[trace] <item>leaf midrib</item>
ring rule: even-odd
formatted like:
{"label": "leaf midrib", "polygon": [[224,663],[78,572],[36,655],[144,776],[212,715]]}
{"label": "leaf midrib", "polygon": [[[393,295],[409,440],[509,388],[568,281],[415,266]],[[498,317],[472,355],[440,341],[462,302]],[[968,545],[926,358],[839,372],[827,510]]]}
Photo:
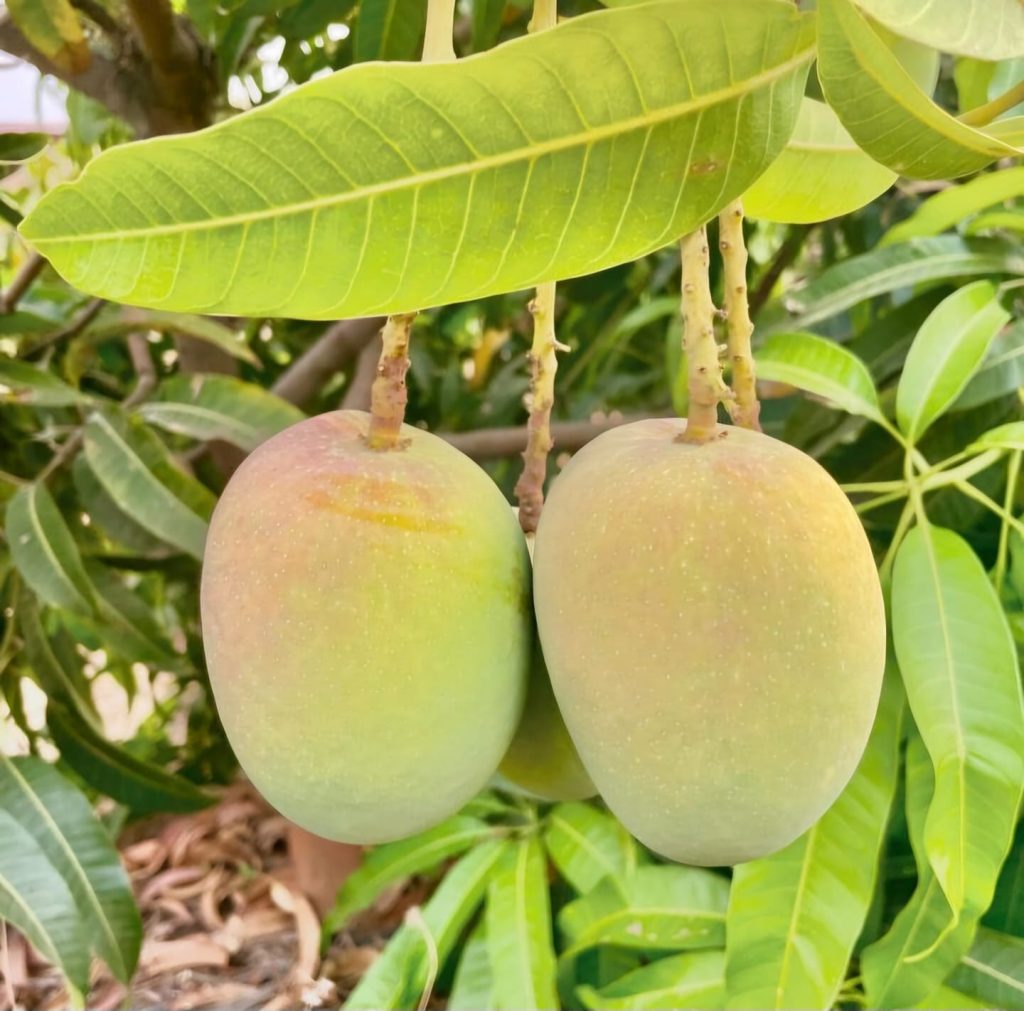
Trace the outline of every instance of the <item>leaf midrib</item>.
{"label": "leaf midrib", "polygon": [[651,129],[663,123],[749,93],[787,76],[812,59],[814,46],[805,46],[796,55],[769,69],[722,89],[606,125],[586,129],[546,141],[515,147],[501,153],[346,191],[270,208],[202,220],[130,229],[101,231],[63,236],[33,236],[30,229],[22,228],[22,235],[40,247],[123,239],[127,237],[150,237],[224,228],[315,211],[466,175],[472,175],[518,162],[533,161],[542,156],[580,147],[585,147],[641,129]]}

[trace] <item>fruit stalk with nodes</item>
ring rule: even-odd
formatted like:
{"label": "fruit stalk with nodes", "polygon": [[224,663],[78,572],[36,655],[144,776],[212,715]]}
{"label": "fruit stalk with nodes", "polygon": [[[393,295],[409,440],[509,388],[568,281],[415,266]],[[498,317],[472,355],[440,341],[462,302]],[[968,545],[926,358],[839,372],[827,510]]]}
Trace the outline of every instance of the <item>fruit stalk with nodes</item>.
{"label": "fruit stalk with nodes", "polygon": [[389,316],[382,331],[382,349],[377,369],[377,375],[371,390],[371,414],[367,440],[370,449],[381,450],[402,448],[404,441],[400,437],[408,396],[405,378],[409,367],[408,349],[411,331],[416,313]]}

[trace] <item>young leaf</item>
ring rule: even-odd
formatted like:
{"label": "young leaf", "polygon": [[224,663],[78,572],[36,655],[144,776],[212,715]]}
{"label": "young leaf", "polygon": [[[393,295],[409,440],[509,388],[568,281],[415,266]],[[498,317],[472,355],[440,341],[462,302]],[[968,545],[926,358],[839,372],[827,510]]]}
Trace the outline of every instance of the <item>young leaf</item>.
{"label": "young leaf", "polygon": [[95,475],[119,508],[152,534],[198,558],[202,557],[208,518],[212,512],[214,497],[207,489],[178,469],[157,437],[138,419],[110,411],[91,415],[85,429],[85,455]]}
{"label": "young leaf", "polygon": [[570,960],[589,947],[610,945],[647,951],[676,951],[720,947],[725,942],[725,915],[729,886],[725,878],[704,869],[669,865],[639,867],[635,874],[626,879],[605,878],[591,892],[564,907],[558,917],[559,926],[569,945],[562,959]]}
{"label": "young leaf", "polygon": [[855,0],[861,9],[898,34],[915,40],[940,51],[976,57],[988,61],[997,61],[1024,55],[1024,7],[1016,0],[902,0],[898,4],[888,0]]}
{"label": "young leaf", "polygon": [[998,302],[995,289],[988,281],[979,281],[961,288],[945,299],[933,310],[919,330],[908,353],[897,390],[896,413],[900,427],[911,441],[917,441],[928,428],[958,397],[981,364],[998,332],[1009,319],[1009,315]]}
{"label": "young leaf", "polygon": [[819,21],[818,74],[825,97],[858,145],[872,157],[896,172],[911,178],[946,179],[974,173],[1000,158],[1018,156],[1018,149],[990,134],[961,123],[938,106],[924,93],[885,42],[878,29],[851,0],[820,0],[818,7]]}
{"label": "young leaf", "polygon": [[544,852],[538,837],[532,836],[517,840],[507,847],[496,868],[488,893],[486,927],[494,989],[494,1007],[500,1011],[514,1011],[518,1009],[555,1009],[559,1007],[555,985],[555,958],[552,945],[549,899]]}
{"label": "young leaf", "polygon": [[976,920],[970,917],[957,920],[925,855],[924,836],[926,816],[934,795],[934,776],[926,748],[917,733],[912,731],[908,741],[906,756],[906,805],[907,821],[918,874],[917,886],[910,900],[898,914],[888,932],[864,950],[860,957],[869,1008],[908,1008],[929,997],[969,948],[976,928]]}
{"label": "young leaf", "polygon": [[46,146],[50,139],[47,134],[35,132],[13,132],[9,133],[0,133],[0,164],[15,164],[29,161],[41,152]]}
{"label": "young leaf", "polygon": [[958,225],[977,212],[1010,199],[1024,195],[1024,167],[1011,167],[995,172],[982,174],[967,182],[947,188],[923,201],[910,217],[894,226],[882,237],[881,244],[888,245],[919,237],[933,236]]}
{"label": "young leaf", "polygon": [[90,51],[77,13],[69,0],[8,0],[6,5],[10,16],[32,46],[62,69],[76,75],[89,67],[90,61]]}
{"label": "young leaf", "polygon": [[949,977],[949,985],[959,991],[984,1001],[986,1006],[1015,1011],[1024,1010],[1024,939],[981,928],[970,950],[964,957],[960,965]]}
{"label": "young leaf", "polygon": [[724,954],[719,951],[705,951],[669,956],[628,972],[614,982],[599,989],[585,985],[577,988],[577,994],[584,1007],[596,1011],[646,1011],[650,1009],[713,1009],[722,1007],[725,993],[723,976]]}
{"label": "young leaf", "polygon": [[759,378],[792,385],[832,402],[841,409],[876,420],[884,420],[871,374],[863,362],[852,353],[833,341],[808,333],[797,332],[772,334],[756,354],[757,372]]}
{"label": "young leaf", "polygon": [[426,5],[419,0],[361,0],[354,29],[353,52],[355,61],[378,60],[414,60],[418,58],[422,42],[426,20]]}
{"label": "young leaf", "polygon": [[95,597],[77,545],[50,493],[41,482],[21,486],[7,503],[5,533],[12,559],[28,586],[45,602],[51,605],[86,614],[91,613],[95,606]]}
{"label": "young leaf", "polygon": [[924,524],[909,532],[896,555],[892,588],[892,628],[896,653],[914,719],[935,768],[935,789],[924,827],[923,850],[955,916],[978,918],[990,904],[998,875],[1012,840],[1024,779],[1024,712],[1016,650],[1006,618],[982,564],[966,542],[954,532]]}
{"label": "young leaf", "polygon": [[972,275],[1013,274],[1024,273],[1024,260],[1013,245],[994,239],[963,239],[955,235],[910,241],[897,247],[875,250],[836,264],[762,314],[758,328],[762,336],[781,331],[801,330],[834,316],[868,299],[914,285]]}
{"label": "young leaf", "polygon": [[[178,311],[322,318],[395,312],[478,297],[599,270],[657,249],[708,218],[757,179],[790,137],[813,48],[813,20],[782,1],[750,4],[745,0],[663,0],[639,7],[595,12],[452,64],[360,64],[303,86],[267,105],[198,133],[112,148],[93,161],[77,181],[54,188],[27,216],[20,231],[76,288],[112,299]],[[568,50],[580,66],[602,67],[600,75],[568,76],[559,69]],[[302,171],[293,171],[272,152],[285,150]]]}
{"label": "young leaf", "polygon": [[1024,450],[1024,422],[1008,422],[984,433],[968,447],[979,452],[991,449],[1010,450]]}
{"label": "young leaf", "polygon": [[88,989],[90,964],[89,942],[84,923],[66,883],[31,835],[4,808],[0,806],[0,921],[7,921],[17,928],[41,955],[61,969],[77,996],[75,1003],[81,1004],[81,994]]}
{"label": "young leaf", "polygon": [[338,895],[334,906],[325,919],[323,927],[325,935],[333,934],[342,928],[351,915],[370,906],[386,887],[403,878],[432,871],[445,860],[494,835],[494,829],[482,820],[461,815],[455,815],[431,829],[407,839],[378,846],[369,851],[362,865],[346,879]]}
{"label": "young leaf", "polygon": [[0,755],[0,808],[35,839],[34,846],[47,858],[66,884],[77,906],[79,917],[97,953],[121,982],[129,983],[137,961],[141,942],[142,926],[129,881],[112,842],[84,796],[53,767],[36,758],[17,758],[12,760]]}
{"label": "young leaf", "polygon": [[503,840],[489,840],[476,845],[446,874],[437,890],[422,910],[418,926],[407,921],[390,940],[382,955],[374,963],[343,1006],[348,1010],[386,1011],[393,1009],[415,1007],[429,979],[430,945],[440,971],[487,892],[488,885],[510,844]]}
{"label": "young leaf", "polygon": [[259,386],[233,377],[217,375],[179,374],[165,381],[157,390],[154,399],[140,405],[138,412],[149,422],[167,430],[202,440],[222,439],[250,452],[279,431],[304,419],[305,415],[297,408]]}
{"label": "young leaf", "polygon": [[482,919],[473,930],[462,951],[447,1004],[448,1011],[480,1011],[494,1007],[493,978],[484,923]]}
{"label": "young leaf", "polygon": [[981,367],[969,382],[950,409],[950,412],[968,410],[1015,392],[1024,385],[1024,326],[1018,323],[1007,328],[995,338]]}
{"label": "young leaf", "polygon": [[[727,1008],[829,1008],[835,1004],[854,945],[861,931],[874,894],[880,856],[897,783],[904,696],[894,665],[886,673],[879,711],[864,755],[848,787],[815,826],[781,852],[735,867],[727,917],[726,976]],[[851,839],[859,840],[855,852],[849,845]]]}
{"label": "young leaf", "polygon": [[792,137],[780,155],[743,196],[744,210],[749,217],[785,223],[808,223],[819,222],[850,213],[869,203],[890,187],[897,177],[896,173],[875,161],[858,147],[830,107],[806,96],[802,101]]}
{"label": "young leaf", "polygon": [[0,359],[0,403],[17,403],[40,407],[68,407],[88,404],[91,398],[65,383],[51,372],[42,370],[25,362],[4,359]]}
{"label": "young leaf", "polygon": [[590,804],[578,801],[558,804],[548,815],[544,841],[551,860],[560,873],[578,894],[586,894],[607,876],[624,877],[634,873],[637,863],[637,844],[616,819]]}

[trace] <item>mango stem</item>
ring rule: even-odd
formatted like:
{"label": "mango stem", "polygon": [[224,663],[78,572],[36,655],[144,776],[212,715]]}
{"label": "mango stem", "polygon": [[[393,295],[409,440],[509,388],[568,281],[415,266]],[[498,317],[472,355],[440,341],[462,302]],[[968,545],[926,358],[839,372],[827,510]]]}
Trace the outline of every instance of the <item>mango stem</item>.
{"label": "mango stem", "polygon": [[738,198],[723,209],[719,216],[719,243],[724,269],[725,304],[728,339],[728,353],[731,364],[731,384],[736,398],[725,402],[733,424],[760,432],[759,416],[760,406],[757,397],[755,365],[751,350],[751,338],[754,327],[750,318],[747,291],[747,267],[748,257],[743,234],[743,202]]}
{"label": "mango stem", "polygon": [[416,313],[389,316],[382,331],[382,349],[377,368],[377,374],[371,389],[371,413],[367,442],[371,449],[380,451],[402,448],[406,441],[399,439],[408,397],[405,379],[409,364],[408,352],[410,333]]}
{"label": "mango stem", "polygon": [[543,504],[548,455],[553,445],[550,422],[554,399],[554,381],[557,368],[556,350],[569,350],[557,341],[554,322],[556,284],[552,282],[539,285],[529,307],[534,323],[532,347],[528,355],[530,371],[530,384],[527,398],[529,413],[527,428],[527,445],[522,455],[524,462],[523,470],[514,490],[519,504],[519,521],[524,532],[529,533],[536,530]]}
{"label": "mango stem", "polygon": [[711,294],[709,275],[710,262],[706,228],[702,226],[681,239],[682,280],[683,347],[687,357],[689,401],[686,431],[680,436],[681,442],[704,443],[716,437],[718,420],[717,409],[719,401],[728,399],[733,395],[722,379],[722,369],[714,329],[715,306]]}

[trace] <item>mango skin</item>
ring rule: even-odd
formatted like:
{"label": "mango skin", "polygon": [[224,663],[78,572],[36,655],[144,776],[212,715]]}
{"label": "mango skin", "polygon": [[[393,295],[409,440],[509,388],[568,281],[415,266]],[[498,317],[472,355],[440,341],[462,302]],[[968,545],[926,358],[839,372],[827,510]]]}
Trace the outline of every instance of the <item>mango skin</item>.
{"label": "mango skin", "polygon": [[832,804],[853,773],[866,744],[880,695],[886,640],[882,594],[869,544],[853,507],[826,471],[802,452],[760,433],[721,425],[720,437],[700,447],[677,441],[686,422],[657,418],[610,430],[579,452],[553,484],[538,528],[534,562],[534,598],[541,640],[561,712],[587,769],[609,807],[641,842],[674,861],[710,866],[736,864],[779,850],[809,828]]}
{"label": "mango skin", "polygon": [[217,708],[242,767],[269,802],[302,827],[327,839],[371,844],[415,834],[455,812],[490,780],[512,737],[523,707],[530,649],[529,570],[524,538],[502,495],[484,471],[441,439],[404,425],[405,449],[375,453],[365,445],[368,414],[343,410],[302,421],[260,446],[238,469],[218,503],[207,539],[201,591],[204,642]]}

